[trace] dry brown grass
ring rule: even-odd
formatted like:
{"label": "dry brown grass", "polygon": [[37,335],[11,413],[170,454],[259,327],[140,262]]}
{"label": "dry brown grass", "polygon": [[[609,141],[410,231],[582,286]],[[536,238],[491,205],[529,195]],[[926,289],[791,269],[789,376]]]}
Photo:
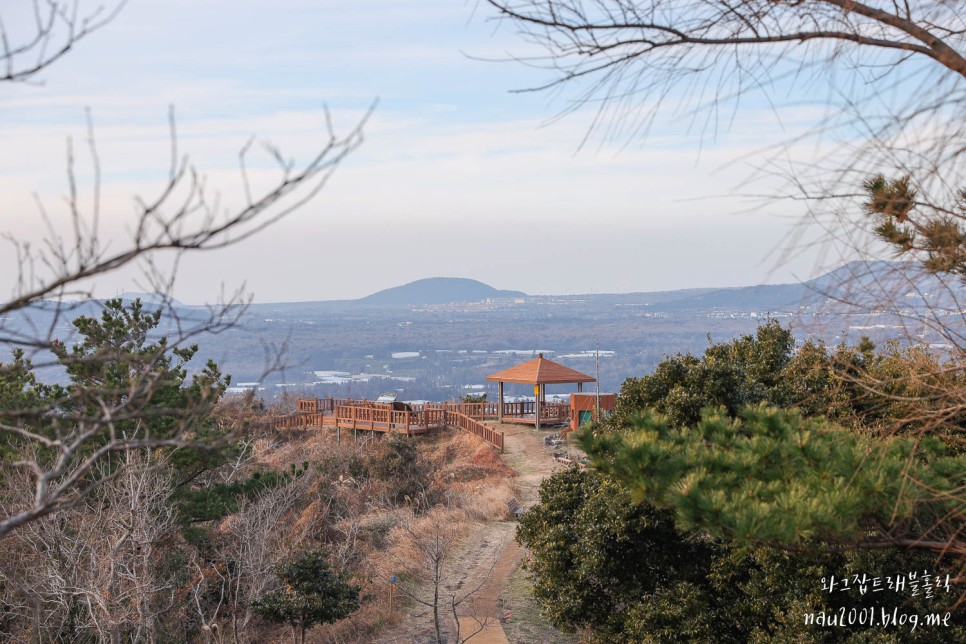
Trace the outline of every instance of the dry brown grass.
{"label": "dry brown grass", "polygon": [[293,526],[293,531],[297,534],[318,534],[323,530],[328,513],[328,505],[324,503],[319,499],[315,499],[301,511],[295,520]]}
{"label": "dry brown grass", "polygon": [[286,469],[292,464],[301,464],[304,460],[313,463],[318,462],[326,453],[330,452],[335,442],[334,432],[328,430],[311,429],[307,430],[290,430],[283,432],[273,433],[256,441],[253,447],[254,462],[273,470],[280,471]]}
{"label": "dry brown grass", "polygon": [[447,488],[452,505],[462,509],[468,521],[486,521],[507,518],[507,502],[513,495],[513,483],[514,471],[501,460],[500,454],[477,438],[461,432],[442,444],[437,450],[440,461],[437,471],[437,480]]}
{"label": "dry brown grass", "polygon": [[[440,525],[457,539],[471,531],[480,522],[507,518],[507,502],[514,493],[514,471],[503,462],[499,453],[476,437],[462,432],[445,431],[413,438],[421,461],[428,465],[432,474],[430,496],[442,501],[427,511],[415,498],[398,507],[388,506],[385,493],[393,481],[350,480],[344,471],[322,471],[315,467],[324,462],[339,464],[376,454],[382,447],[380,439],[364,441],[357,447],[345,434],[341,445],[337,445],[334,429],[272,433],[254,444],[252,467],[286,471],[293,464],[310,463],[310,475],[320,480],[311,486],[303,507],[292,519],[294,533],[325,536],[336,549],[353,524],[358,526],[353,567],[356,581],[363,587],[363,596],[371,599],[358,612],[336,624],[319,626],[310,633],[306,641],[344,644],[391,640],[403,619],[404,607],[398,604],[391,619],[388,615],[387,595],[389,570],[400,574],[417,569],[423,557],[414,543]],[[279,641],[287,641],[287,630],[272,631]]]}

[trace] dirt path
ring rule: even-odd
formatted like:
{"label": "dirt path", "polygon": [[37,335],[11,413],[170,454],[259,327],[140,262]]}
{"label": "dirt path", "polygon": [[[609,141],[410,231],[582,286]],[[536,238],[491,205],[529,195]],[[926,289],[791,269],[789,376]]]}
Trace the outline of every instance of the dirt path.
{"label": "dirt path", "polygon": [[[449,635],[452,641],[461,641],[473,634],[469,644],[506,644],[518,642],[529,644],[564,641],[563,635],[541,620],[531,598],[529,612],[539,624],[534,627],[539,633],[534,637],[531,629],[526,630],[526,638],[517,621],[521,594],[528,593],[528,584],[522,582],[522,574],[519,570],[526,551],[515,541],[516,521],[502,520],[475,524],[461,541],[459,547],[446,564],[449,571],[445,576],[443,596],[462,596],[472,591],[471,597],[458,607],[459,639],[455,637],[455,623],[451,624]],[[505,433],[504,462],[517,473],[514,479],[515,495],[521,507],[528,508],[538,502],[540,483],[553,472],[566,466],[554,460],[552,453],[542,442],[547,432],[537,432],[534,428],[515,424],[491,424]],[[426,624],[430,617],[423,608],[414,607],[408,618],[397,626],[395,635],[381,641],[388,643],[433,641]],[[512,626],[504,629],[499,618],[508,611],[513,611]],[[450,607],[440,606],[447,613],[447,622],[453,622]],[[517,631],[517,637],[508,637],[506,630]]]}
{"label": "dirt path", "polygon": [[[515,540],[516,523],[512,521],[483,523],[467,541],[455,564],[460,569],[465,571],[457,585],[464,589],[480,588],[460,610],[461,638],[484,626],[483,630],[472,638],[473,644],[505,644],[510,641],[499,621],[499,616],[513,610],[512,601],[506,602],[509,581],[523,560],[525,550]],[[535,429],[515,424],[495,425],[505,433],[505,461],[518,474],[515,480],[516,498],[524,509],[538,502],[540,483],[562,465],[553,459],[551,451],[543,445],[543,432],[538,433]]]}

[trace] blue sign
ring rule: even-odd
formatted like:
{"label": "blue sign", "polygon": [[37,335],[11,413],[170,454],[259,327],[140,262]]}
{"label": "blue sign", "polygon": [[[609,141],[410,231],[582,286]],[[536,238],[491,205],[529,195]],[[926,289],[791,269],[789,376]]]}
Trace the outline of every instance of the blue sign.
{"label": "blue sign", "polygon": [[395,584],[397,582],[397,578],[396,576],[392,576],[390,580],[391,582],[391,583]]}

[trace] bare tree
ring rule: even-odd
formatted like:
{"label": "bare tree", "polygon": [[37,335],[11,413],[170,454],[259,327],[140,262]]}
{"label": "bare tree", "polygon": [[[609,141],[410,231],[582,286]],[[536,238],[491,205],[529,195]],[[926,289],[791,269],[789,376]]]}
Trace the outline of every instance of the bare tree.
{"label": "bare tree", "polygon": [[[195,555],[192,560],[192,565],[198,576],[191,586],[192,602],[201,624],[201,629],[207,642],[219,643],[223,641],[226,634],[218,622],[222,608],[224,607],[228,588],[228,578],[218,565],[213,565],[203,568]],[[202,599],[203,594],[208,590],[209,585],[218,585],[218,600],[213,608],[203,606]]]}
{"label": "bare tree", "polygon": [[[906,97],[909,117],[923,111],[942,116],[964,100],[959,80],[966,76],[966,57],[963,53],[966,18],[958,3],[936,0],[894,3],[838,0],[487,0],[500,14],[520,30],[523,36],[547,52],[545,57],[534,56],[527,61],[552,71],[548,82],[531,90],[574,85],[578,93],[570,111],[592,102],[601,112],[597,127],[614,127],[606,133],[620,136],[635,133],[661,109],[717,107],[706,117],[727,121],[737,103],[748,91],[773,89],[791,77],[799,88],[821,79],[839,63],[877,83],[874,95],[862,95],[852,79],[833,79],[840,92],[828,98],[854,106],[858,100],[874,103],[891,84],[907,80],[896,76],[902,66],[928,59],[940,68],[918,66],[915,71],[928,75],[916,89],[926,92]],[[881,123],[901,127],[907,124],[891,119],[902,111],[885,115]],[[683,95],[670,93],[681,84],[693,83]],[[959,124],[947,123],[945,133],[961,132]],[[625,112],[639,110],[643,120]],[[665,98],[679,104],[664,106]]]}
{"label": "bare tree", "polygon": [[[154,641],[160,630],[160,619],[174,604],[175,587],[172,579],[162,572],[160,544],[168,538],[174,527],[170,482],[154,467],[152,454],[147,450],[129,450],[124,453],[124,467],[102,484],[94,494],[86,498],[83,506],[29,524],[25,530],[5,540],[13,551],[24,553],[28,564],[11,582],[19,591],[27,609],[22,614],[30,625],[24,632],[42,633],[41,640],[95,636],[103,641]],[[29,494],[29,486],[20,485],[20,491]]]}
{"label": "bare tree", "polygon": [[291,511],[306,487],[308,480],[304,477],[299,477],[288,483],[268,491],[252,502],[245,502],[228,522],[228,537],[220,550],[220,559],[229,565],[228,583],[232,617],[232,633],[235,642],[239,641],[254,615],[252,605],[273,584],[275,567],[285,555],[285,544],[296,544],[301,542],[301,535],[293,534],[290,524],[282,519]]}
{"label": "bare tree", "polygon": [[[777,141],[754,157],[754,174],[782,177],[784,187],[759,196],[768,204],[779,198],[800,201],[807,212],[803,225],[790,232],[786,257],[815,242],[815,229],[828,261],[839,263],[842,258],[897,256],[918,261],[934,278],[927,282],[904,266],[885,277],[870,274],[881,266],[859,265],[825,293],[853,312],[887,307],[911,343],[948,344],[957,360],[966,355],[961,279],[966,251],[966,127],[961,116],[966,103],[966,10],[961,3],[933,0],[905,2],[826,0],[487,0],[501,16],[544,53],[523,60],[550,73],[547,83],[526,90],[572,92],[563,113],[589,108],[596,113],[587,135],[620,140],[647,133],[657,117],[686,115],[707,134],[729,125],[742,105],[759,98],[775,109],[806,94],[823,98],[825,115],[818,109],[812,130],[799,136],[826,142],[818,158],[796,158],[794,147],[801,139]],[[908,292],[943,301],[931,307],[907,307]]]}
{"label": "bare tree", "polygon": [[[345,495],[336,493],[328,502],[326,509],[326,519],[330,514],[333,520],[330,524],[331,530],[338,534],[338,538],[330,540],[333,562],[338,570],[351,570],[354,564],[363,556],[361,550],[356,546],[365,524],[364,517],[366,508],[345,498]],[[359,497],[364,498],[370,498],[371,491],[373,486],[371,480],[367,480],[359,484]]]}
{"label": "bare tree", "polygon": [[[405,579],[398,584],[400,595],[429,610],[431,614],[434,640],[438,644],[448,641],[445,634],[448,611],[452,616],[453,637],[456,642],[465,642],[482,632],[493,616],[471,617],[460,615],[460,607],[471,602],[488,581],[502,551],[502,546],[495,549],[489,568],[477,579],[464,586],[466,571],[457,570],[454,560],[465,526],[443,506],[436,506],[420,516],[410,511],[401,517],[402,543],[397,544],[403,553],[394,556],[393,560]],[[468,633],[463,628],[467,621],[474,622]],[[380,571],[380,576],[385,577],[388,571]]]}
{"label": "bare tree", "polygon": [[[6,479],[8,466],[28,472],[35,488],[32,503],[4,503],[7,513],[0,515],[0,538],[24,524],[81,501],[101,480],[92,474],[105,459],[125,450],[149,447],[218,446],[200,438],[195,430],[221,392],[213,380],[188,406],[172,407],[158,402],[160,365],[176,356],[180,368],[198,336],[225,331],[237,322],[249,300],[240,290],[199,316],[197,310],[185,317],[173,304],[172,292],[180,260],[185,254],[221,249],[253,236],[307,203],[320,192],[335,169],[362,141],[362,129],[368,113],[342,137],[336,134],[327,110],[317,153],[299,165],[268,142],[261,148],[279,171],[273,182],[257,185],[248,178],[255,148],[253,139],[243,145],[238,155],[241,204],[228,206],[179,147],[173,110],[169,116],[170,146],[167,175],[154,196],[134,198],[135,212],[127,239],[106,237],[102,229],[101,166],[90,116],[86,146],[93,183],[81,189],[73,145],[69,143],[66,206],[61,219],[43,203],[37,203],[48,232],[41,244],[3,234],[18,262],[19,274],[11,296],[0,301],[0,347],[21,348],[11,363],[0,363],[0,382],[11,395],[0,401],[1,482]],[[76,302],[94,302],[90,279],[107,273],[135,267],[141,270],[145,290],[156,292],[167,332],[158,352],[134,365],[120,338],[112,352],[107,344],[86,355],[68,351],[59,333],[63,320],[82,308]],[[33,32],[13,35],[4,21],[9,9],[0,10],[0,83],[29,80],[70,51],[76,43],[111,22],[125,2],[92,8],[80,0],[33,0]],[[37,385],[35,372],[42,369],[82,369],[93,360],[128,365],[128,375],[110,382],[92,381],[53,393]],[[144,430],[152,419],[176,419],[175,425],[161,435]],[[266,358],[266,372],[280,368],[281,356],[274,351]]]}
{"label": "bare tree", "polygon": [[[499,14],[543,53],[523,60],[550,73],[547,83],[525,91],[553,90],[569,96],[562,113],[589,108],[595,114],[587,135],[619,140],[646,134],[657,118],[686,118],[706,136],[729,126],[742,106],[772,107],[781,120],[780,106],[809,97],[817,104],[813,129],[790,140],[774,141],[751,158],[754,177],[779,175],[786,183],[759,196],[768,204],[778,197],[801,200],[824,239],[837,241],[850,250],[883,251],[868,244],[876,222],[866,214],[864,184],[874,175],[908,179],[917,196],[918,212],[926,222],[951,219],[963,224],[960,193],[965,183],[963,152],[966,148],[966,128],[961,117],[966,98],[966,11],[960,3],[937,0],[903,2],[836,0],[486,0]],[[801,226],[790,235],[790,253],[798,250],[814,236]],[[807,136],[824,145],[818,153],[805,155],[794,146]]]}

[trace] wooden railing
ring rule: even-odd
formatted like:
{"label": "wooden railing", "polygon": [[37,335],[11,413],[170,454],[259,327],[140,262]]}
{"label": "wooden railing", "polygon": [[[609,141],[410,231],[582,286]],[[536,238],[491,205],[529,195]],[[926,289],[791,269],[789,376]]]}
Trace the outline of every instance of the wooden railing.
{"label": "wooden railing", "polygon": [[497,418],[499,414],[499,402],[460,402],[458,403],[448,403],[450,411],[456,411],[472,418],[484,419],[487,418]]}
{"label": "wooden railing", "polygon": [[[421,415],[425,412],[430,412],[430,421],[443,421],[438,415],[441,411],[458,412],[475,419],[494,419],[499,417],[499,402],[444,402],[440,403],[414,404],[409,406],[414,414]],[[393,404],[372,401],[340,398],[326,398],[322,399],[297,399],[298,414],[334,413],[338,407],[363,407],[389,410],[393,409]],[[541,406],[541,420],[565,422],[569,416],[569,405],[565,403],[546,403]],[[536,407],[534,400],[533,401],[507,402],[503,404],[503,416],[534,416]],[[412,424],[423,424],[415,420]]]}
{"label": "wooden railing", "polygon": [[524,401],[520,402],[506,402],[503,406],[503,416],[522,416],[533,415],[535,412],[535,402],[531,401]]}
{"label": "wooden railing", "polygon": [[419,420],[428,427],[439,428],[445,426],[445,419],[446,403],[425,403],[427,404],[411,405]]}
{"label": "wooden railing", "polygon": [[[409,433],[416,428],[422,431],[434,427],[452,426],[475,435],[504,452],[504,433],[479,422],[486,417],[497,417],[498,403],[428,403],[410,406],[411,411],[395,410],[392,404],[367,401],[329,398],[325,399],[297,399],[297,414],[274,419],[273,426],[278,429],[301,429],[324,426],[327,415],[330,423],[348,429],[391,432],[395,431]],[[510,405],[530,404],[534,403],[506,403]]]}
{"label": "wooden railing", "polygon": [[[541,420],[551,422],[557,421],[562,422],[566,421],[569,417],[569,404],[565,403],[547,403],[541,405]],[[522,401],[520,402],[505,402],[503,408],[503,416],[518,417],[534,416],[536,412],[536,405],[535,401]],[[494,403],[493,417],[496,417],[496,409],[499,403]]]}
{"label": "wooden railing", "polygon": [[315,426],[322,426],[324,423],[324,414],[320,413],[307,413],[303,414],[298,414],[277,418],[273,422],[273,427],[277,429],[303,429]]}
{"label": "wooden railing", "polygon": [[481,419],[488,417],[495,417],[496,406],[495,405],[490,409],[484,408],[488,403],[441,402],[443,403],[433,403],[415,404],[411,405],[412,410],[418,414],[425,414],[432,424],[440,424],[444,422],[444,418],[442,414],[445,412],[452,412],[461,413],[472,418]]}
{"label": "wooden railing", "polygon": [[413,418],[413,413],[408,411],[397,411],[392,409],[391,405],[374,404],[370,406],[352,405],[338,406],[335,412],[336,422],[339,426],[354,429],[367,429],[373,431],[386,431],[397,430],[409,433],[411,427],[416,424]]}
{"label": "wooden railing", "polygon": [[504,452],[504,433],[494,429],[464,414],[457,411],[444,411],[445,423],[449,425],[473,434]]}
{"label": "wooden railing", "polygon": [[565,422],[569,417],[570,409],[569,404],[561,403],[550,403],[541,407],[541,420],[546,420],[550,422]]}
{"label": "wooden railing", "polygon": [[307,399],[299,398],[297,401],[297,409],[299,414],[307,414],[333,412],[337,406],[355,402],[348,399],[336,399],[332,398],[318,399]]}

